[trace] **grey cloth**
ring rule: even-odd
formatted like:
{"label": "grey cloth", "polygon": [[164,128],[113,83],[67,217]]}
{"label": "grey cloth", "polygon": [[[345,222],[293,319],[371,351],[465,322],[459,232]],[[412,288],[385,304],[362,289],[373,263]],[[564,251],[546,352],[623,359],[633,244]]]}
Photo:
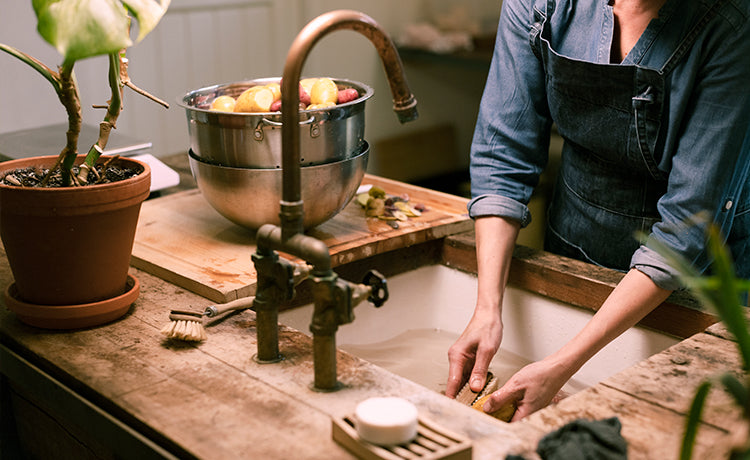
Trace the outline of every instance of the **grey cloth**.
{"label": "grey cloth", "polygon": [[[617,417],[597,421],[582,419],[572,421],[557,430],[546,435],[539,441],[536,452],[543,460],[618,460],[627,459],[627,441],[620,435],[621,423]],[[505,460],[525,460],[524,456],[516,454],[506,455]]]}
{"label": "grey cloth", "polygon": [[616,460],[627,459],[627,441],[620,435],[621,423],[617,417],[597,421],[581,419],[575,420],[548,434],[541,439],[537,447],[537,452],[543,460]]}

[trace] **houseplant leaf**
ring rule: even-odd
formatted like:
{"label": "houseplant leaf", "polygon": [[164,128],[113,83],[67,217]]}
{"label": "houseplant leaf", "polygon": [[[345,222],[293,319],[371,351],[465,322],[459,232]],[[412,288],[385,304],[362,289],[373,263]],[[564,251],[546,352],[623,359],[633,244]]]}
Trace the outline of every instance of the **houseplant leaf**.
{"label": "houseplant leaf", "polygon": [[170,0],[33,0],[32,4],[38,20],[37,29],[40,35],[58,50],[66,62],[72,62],[84,58],[116,52],[133,44],[130,35],[130,13],[138,21],[139,33],[137,40],[140,40],[154,28],[161,18],[169,5]]}
{"label": "houseplant leaf", "polygon": [[171,0],[122,0],[122,2],[132,15],[138,21],[139,33],[136,42],[140,41],[150,32],[154,29],[169,6]]}
{"label": "houseplant leaf", "polygon": [[680,460],[690,460],[692,457],[692,453],[704,405],[712,385],[712,381],[704,381],[698,387],[693,401],[690,407],[688,414],[685,431],[680,452]]}

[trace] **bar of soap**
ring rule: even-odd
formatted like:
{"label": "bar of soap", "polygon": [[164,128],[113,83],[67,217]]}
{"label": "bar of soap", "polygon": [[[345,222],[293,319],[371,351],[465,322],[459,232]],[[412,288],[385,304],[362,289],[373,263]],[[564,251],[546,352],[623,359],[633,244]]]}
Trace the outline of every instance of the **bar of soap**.
{"label": "bar of soap", "polygon": [[374,397],[361,402],[357,406],[355,412],[355,425],[359,436],[362,440],[379,445],[394,445],[408,443],[417,436],[418,412],[416,406],[403,398],[393,397]]}

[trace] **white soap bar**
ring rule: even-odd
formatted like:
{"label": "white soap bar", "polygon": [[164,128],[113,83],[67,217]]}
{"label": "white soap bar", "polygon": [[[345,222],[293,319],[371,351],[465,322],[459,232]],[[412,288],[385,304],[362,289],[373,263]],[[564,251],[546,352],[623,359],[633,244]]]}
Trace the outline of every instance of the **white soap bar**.
{"label": "white soap bar", "polygon": [[403,398],[391,397],[375,397],[366,400],[358,404],[355,411],[355,426],[361,439],[374,444],[383,445],[392,445],[408,443],[417,436],[418,412],[416,406]]}

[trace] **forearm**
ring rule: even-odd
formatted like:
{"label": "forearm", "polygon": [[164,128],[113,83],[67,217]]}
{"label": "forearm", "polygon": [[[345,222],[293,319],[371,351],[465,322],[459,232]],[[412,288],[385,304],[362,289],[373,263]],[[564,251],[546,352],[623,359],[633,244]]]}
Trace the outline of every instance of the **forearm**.
{"label": "forearm", "polygon": [[475,224],[478,274],[477,309],[496,309],[500,311],[502,300],[502,294],[506,285],[516,238],[520,227],[518,223],[509,219],[493,216],[476,218]]}
{"label": "forearm", "polygon": [[621,281],[605,301],[599,310],[579,333],[559,350],[548,358],[553,365],[561,366],[569,378],[587,361],[601,349],[628,329],[636,324],[668,297],[671,292],[656,286],[650,278],[637,270],[631,270]]}

